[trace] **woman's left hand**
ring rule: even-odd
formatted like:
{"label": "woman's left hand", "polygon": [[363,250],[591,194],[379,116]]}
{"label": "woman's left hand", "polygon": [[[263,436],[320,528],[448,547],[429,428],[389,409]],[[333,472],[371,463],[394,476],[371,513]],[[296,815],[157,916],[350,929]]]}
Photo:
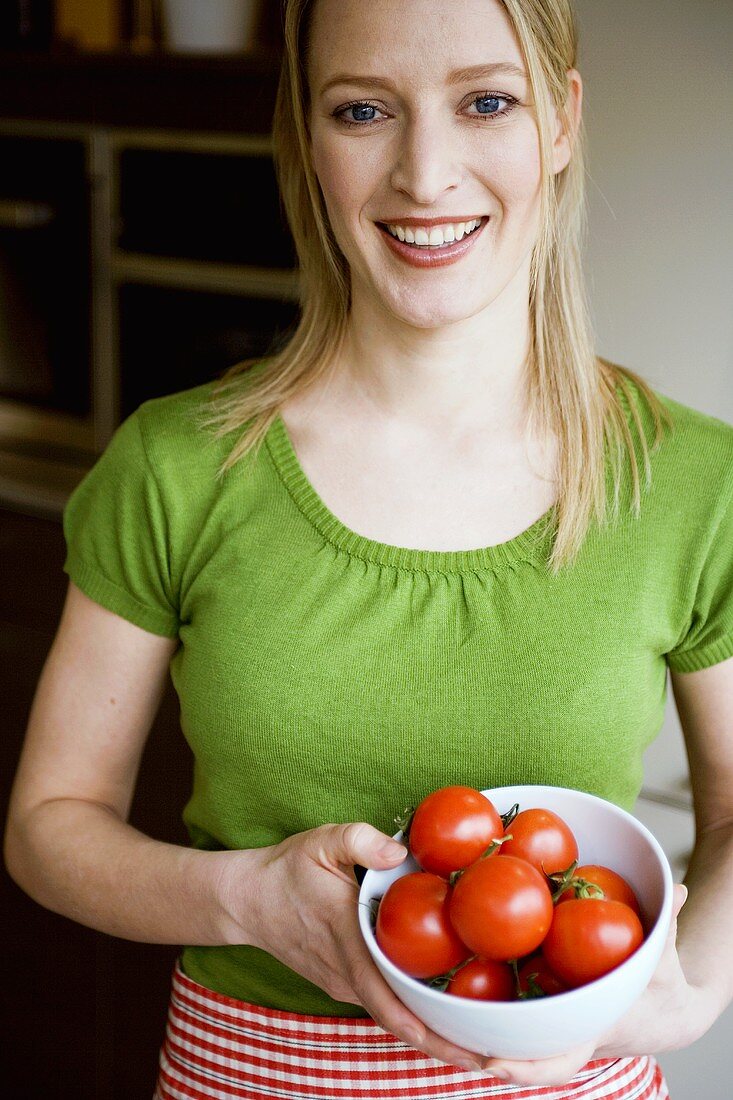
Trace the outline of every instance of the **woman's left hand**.
{"label": "woman's left hand", "polygon": [[488,1058],[483,1065],[487,1072],[510,1082],[523,1085],[560,1085],[569,1082],[592,1058],[615,1058],[654,1053],[666,1049],[675,1049],[687,1045],[703,1033],[708,1023],[699,990],[687,983],[676,949],[677,917],[686,899],[687,891],[684,885],[677,884],[674,888],[672,915],[668,937],[660,961],[648,987],[632,1007],[608,1033],[562,1055],[538,1060],[517,1061],[500,1058]]}

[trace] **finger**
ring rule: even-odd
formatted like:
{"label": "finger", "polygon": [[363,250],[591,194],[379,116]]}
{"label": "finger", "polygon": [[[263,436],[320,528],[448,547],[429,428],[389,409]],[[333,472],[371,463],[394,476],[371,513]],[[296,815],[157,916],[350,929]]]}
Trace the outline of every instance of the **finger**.
{"label": "finger", "polygon": [[688,894],[688,889],[684,883],[674,884],[673,891],[672,915],[675,920],[687,900]]}
{"label": "finger", "polygon": [[483,1064],[486,1072],[513,1084],[534,1086],[555,1085],[566,1085],[582,1069],[593,1056],[595,1049],[595,1040],[558,1056],[536,1060],[519,1061],[503,1059],[490,1059]]}
{"label": "finger", "polygon": [[359,1001],[383,1030],[393,1035],[410,1047],[419,1050],[428,1057],[437,1059],[448,1064],[476,1070],[483,1068],[481,1055],[456,1045],[433,1032],[396,997],[368,956],[367,960],[360,972],[351,979]]}
{"label": "finger", "polygon": [[407,848],[366,822],[351,822],[322,826],[310,831],[309,842],[314,847],[314,855],[322,865],[334,869],[349,867],[348,880],[353,883],[352,867],[356,864],[369,868],[381,869],[396,866],[406,857]]}
{"label": "finger", "polygon": [[674,884],[673,891],[672,909],[667,937],[665,945],[665,952],[675,949],[677,934],[677,918],[687,898],[688,893],[687,888],[684,884]]}

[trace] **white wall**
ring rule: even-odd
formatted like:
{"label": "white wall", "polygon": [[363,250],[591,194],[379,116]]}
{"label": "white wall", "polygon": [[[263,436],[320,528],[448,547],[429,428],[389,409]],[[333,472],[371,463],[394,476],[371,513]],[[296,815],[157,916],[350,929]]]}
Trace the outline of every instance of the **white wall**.
{"label": "white wall", "polygon": [[[585,112],[589,154],[589,227],[586,266],[600,354],[639,372],[651,385],[678,400],[733,424],[733,16],[733,0],[576,0],[581,46],[578,66],[585,80]],[[693,835],[691,816],[679,810],[689,799],[682,736],[670,692],[664,729],[646,757],[645,792],[636,810],[675,857]],[[733,1010],[729,1010],[705,1037],[686,1051],[660,1056],[674,1100],[729,1100],[733,1093]]]}
{"label": "white wall", "polygon": [[733,0],[577,0],[581,39],[579,67],[585,78],[585,111],[589,142],[589,192],[590,220],[587,265],[601,353],[634,368],[669,395],[733,422]]}

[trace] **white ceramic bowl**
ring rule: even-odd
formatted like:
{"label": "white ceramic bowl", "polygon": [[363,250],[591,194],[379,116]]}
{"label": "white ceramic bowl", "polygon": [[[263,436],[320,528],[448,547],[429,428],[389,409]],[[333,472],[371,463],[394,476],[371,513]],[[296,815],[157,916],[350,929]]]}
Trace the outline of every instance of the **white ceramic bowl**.
{"label": "white ceramic bowl", "polygon": [[577,838],[581,864],[606,864],[627,879],[637,895],[643,916],[646,938],[634,954],[614,970],[592,983],[554,996],[513,1002],[484,1002],[436,991],[401,971],[378,947],[372,926],[369,901],[383,896],[392,881],[419,868],[410,854],[398,868],[383,871],[367,870],[359,892],[359,918],[361,930],[376,966],[399,999],[432,1030],[464,1048],[484,1055],[520,1059],[535,1059],[560,1054],[584,1042],[599,1037],[619,1019],[645,989],[661,956],[671,917],[673,879],[668,862],[658,842],[645,826],[624,810],[596,796],[571,789],[537,785],[496,788],[482,791],[503,814],[518,802],[521,810],[543,806],[565,819]]}

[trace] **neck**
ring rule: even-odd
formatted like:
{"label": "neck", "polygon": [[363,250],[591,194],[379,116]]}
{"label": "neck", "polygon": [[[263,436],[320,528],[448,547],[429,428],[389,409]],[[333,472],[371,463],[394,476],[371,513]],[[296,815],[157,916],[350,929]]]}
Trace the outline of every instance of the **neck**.
{"label": "neck", "polygon": [[337,388],[350,403],[358,402],[363,409],[380,420],[446,436],[473,430],[492,430],[502,434],[523,430],[527,415],[525,370],[530,344],[528,279],[517,280],[480,314],[433,328],[413,326],[383,308],[373,297],[354,288],[349,323],[335,374]]}

